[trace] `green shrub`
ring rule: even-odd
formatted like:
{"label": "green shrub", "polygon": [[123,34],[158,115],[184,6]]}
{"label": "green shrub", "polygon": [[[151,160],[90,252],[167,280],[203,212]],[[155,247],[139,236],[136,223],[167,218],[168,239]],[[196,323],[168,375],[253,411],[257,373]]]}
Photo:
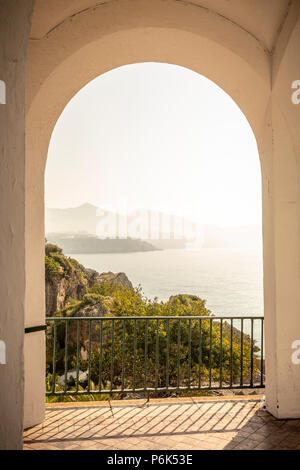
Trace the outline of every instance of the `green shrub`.
{"label": "green shrub", "polygon": [[50,257],[46,255],[45,258],[45,273],[46,281],[52,282],[52,283],[56,281],[59,276],[61,275],[62,271],[60,264],[51,257]]}
{"label": "green shrub", "polygon": [[45,253],[48,257],[49,256],[54,253],[62,254],[63,250],[61,248],[54,244],[47,243],[45,246]]}
{"label": "green shrub", "polygon": [[80,282],[85,280],[87,283],[87,280],[84,268],[77,260],[65,256],[61,248],[53,244],[46,244],[45,249],[45,261],[46,281],[54,282],[58,277],[59,274],[63,275],[67,278],[72,275]]}
{"label": "green shrub", "polygon": [[[91,288],[82,301],[73,303],[57,314],[70,317],[77,315],[82,307],[92,306],[106,298],[109,291],[112,299],[109,316],[120,317],[152,317],[147,321],[129,321],[114,320],[114,336],[112,336],[112,321],[104,321],[102,327],[102,348],[99,344],[100,325],[97,321],[93,322],[92,333],[94,340],[90,358],[91,368],[91,380],[99,387],[99,366],[101,362],[102,372],[101,387],[108,390],[112,378],[114,388],[120,387],[124,371],[124,388],[132,388],[134,379],[136,388],[144,388],[145,365],[147,361],[147,385],[153,387],[165,387],[167,378],[167,362],[169,386],[176,387],[178,378],[178,363],[180,367],[180,386],[187,386],[191,377],[192,385],[197,385],[200,376],[204,382],[209,380],[209,370],[211,365],[211,381],[218,381],[220,376],[221,356],[223,381],[228,383],[232,374],[233,381],[238,380],[240,373],[241,343],[241,332],[234,327],[233,332],[233,341],[231,349],[231,327],[224,319],[222,337],[222,356],[220,348],[221,340],[220,322],[216,321],[205,305],[205,301],[196,296],[178,295],[165,302],[149,299],[144,296],[140,287],[133,290],[106,284]],[[249,380],[251,368],[251,343],[249,335],[243,334],[243,366],[245,383]],[[180,329],[180,342],[178,329],[179,321],[174,319],[156,321],[156,316],[173,317],[202,317],[200,330],[200,318],[182,321]],[[64,324],[60,321],[60,357],[64,358]],[[81,328],[85,328],[85,336],[80,338],[80,348],[86,348],[87,332],[87,325],[84,321]],[[75,350],[69,349],[69,364],[73,365],[76,358]],[[86,370],[89,363],[80,359],[80,370]],[[258,360],[254,357],[254,375],[259,373]],[[59,373],[63,373],[63,360],[60,360],[62,370],[57,369]],[[114,359],[112,363],[112,347],[114,352]],[[254,352],[259,350],[253,344]],[[157,376],[154,371],[158,364]],[[147,353],[145,350],[147,333]],[[134,367],[134,354],[137,362]],[[51,372],[51,360],[48,368]],[[201,362],[200,359],[200,344],[201,346]],[[188,347],[191,338],[191,348]],[[123,339],[125,346],[123,350]]]}

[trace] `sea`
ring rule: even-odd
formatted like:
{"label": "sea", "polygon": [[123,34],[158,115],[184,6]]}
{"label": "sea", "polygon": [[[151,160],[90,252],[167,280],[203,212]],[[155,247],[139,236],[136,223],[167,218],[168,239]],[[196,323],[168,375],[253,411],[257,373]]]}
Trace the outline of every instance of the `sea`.
{"label": "sea", "polygon": [[181,294],[194,294],[206,300],[206,306],[216,316],[263,316],[263,287],[262,254],[260,249],[243,250],[239,249],[199,248],[201,249],[181,249],[145,252],[100,254],[75,254],[70,255],[86,267],[94,269],[100,273],[109,271],[116,272],[124,272],[135,286],[141,286],[145,296],[165,301],[172,295]]}

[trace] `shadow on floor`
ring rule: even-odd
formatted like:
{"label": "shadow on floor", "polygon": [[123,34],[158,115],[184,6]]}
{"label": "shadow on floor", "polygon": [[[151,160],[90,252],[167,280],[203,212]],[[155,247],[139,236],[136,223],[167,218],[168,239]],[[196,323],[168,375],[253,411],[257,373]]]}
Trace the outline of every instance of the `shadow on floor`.
{"label": "shadow on floor", "polygon": [[220,400],[201,402],[200,401],[151,403],[139,405],[127,403],[110,406],[81,406],[74,408],[65,408],[58,404],[56,408],[47,408],[46,421],[42,424],[24,432],[24,448],[33,449],[109,449],[114,450],[135,449],[147,449],[151,450],[162,449],[274,449],[294,449],[300,446],[300,420],[288,421],[279,421],[263,410],[261,401],[232,399],[225,401]]}

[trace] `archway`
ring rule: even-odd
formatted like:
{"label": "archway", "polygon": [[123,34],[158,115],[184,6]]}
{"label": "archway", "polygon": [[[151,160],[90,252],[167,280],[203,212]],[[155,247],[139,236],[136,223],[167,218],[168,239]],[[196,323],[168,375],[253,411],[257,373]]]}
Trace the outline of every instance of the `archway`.
{"label": "archway", "polygon": [[[64,21],[43,38],[31,41],[28,60],[26,156],[26,325],[44,323],[44,270],[43,266],[44,246],[44,211],[43,189],[45,161],[50,137],[55,123],[66,104],[77,91],[92,79],[106,71],[125,64],[148,61],[174,63],[191,69],[213,80],[231,96],[244,112],[255,134],[260,154],[262,170],[265,304],[266,329],[267,407],[274,415],[287,417],[296,415],[296,394],[286,389],[279,405],[279,384],[289,381],[294,372],[282,369],[288,362],[289,350],[286,344],[280,368],[277,361],[278,321],[278,316],[285,308],[283,303],[290,289],[284,282],[278,292],[278,278],[283,259],[283,245],[286,240],[287,232],[280,233],[281,218],[277,220],[277,233],[274,228],[276,213],[274,194],[279,191],[277,199],[280,207],[281,196],[278,184],[282,181],[286,189],[289,177],[297,174],[296,163],[291,154],[285,160],[285,173],[279,166],[274,175],[270,97],[271,89],[271,60],[269,54],[257,39],[235,24],[218,15],[208,14],[207,9],[192,5],[188,7],[180,2],[130,2],[126,0],[87,10],[69,20]],[[25,347],[25,427],[43,420],[44,406],[44,376],[42,351],[44,346],[42,334],[26,340]],[[298,199],[297,180],[295,175],[288,191],[287,198],[293,200]],[[293,210],[285,218],[293,233],[299,222]],[[293,263],[287,267],[294,279],[292,286],[294,301],[298,274]],[[35,378],[26,366],[29,357],[35,357],[36,363],[31,364],[30,371],[37,371]],[[293,302],[290,320],[295,318],[298,302]],[[298,235],[294,236],[291,251],[297,245]],[[288,331],[289,338],[293,330],[290,324]]]}
{"label": "archway", "polygon": [[[261,173],[256,141],[248,122],[242,112],[229,96],[213,82],[189,69],[169,64],[154,62],[127,65],[102,74],[79,91],[67,105],[56,124],[51,137],[45,175],[45,229],[48,242],[57,244],[67,253],[72,253],[81,264],[102,271],[125,272],[134,285],[141,285],[145,294],[166,301],[173,295],[183,293],[203,296],[214,314],[239,315],[246,311],[248,315],[261,315],[263,311],[261,264]],[[151,220],[155,226],[150,234],[144,229],[141,235],[151,246],[168,249],[163,253],[146,253],[143,261],[134,262],[134,254],[110,255],[80,257],[80,251],[70,248],[70,231],[77,237],[83,231],[103,237],[106,228],[99,222],[97,233],[95,221],[80,225],[79,217],[74,220],[68,208],[73,207],[73,213],[81,212],[83,218],[98,208],[108,207],[114,213],[121,211],[129,214],[144,208],[153,212]],[[198,240],[188,244],[191,259],[185,262],[190,269],[181,269],[188,251],[168,252],[171,247],[183,250],[186,245],[177,223],[174,243],[158,240],[158,211],[195,221],[198,228]],[[222,295],[217,285],[217,272],[210,276],[210,268],[222,254],[224,264],[222,268],[228,287]],[[217,254],[214,249],[251,249],[252,257],[248,251],[243,263],[239,263],[237,252]],[[238,305],[224,299],[236,295],[242,300]],[[165,238],[169,230],[169,221],[166,216],[163,228]],[[244,290],[237,287],[241,279],[246,281]],[[126,238],[126,222],[120,238]],[[191,229],[186,225],[185,236],[191,235]],[[253,272],[251,288],[248,283],[250,272]],[[146,213],[141,224],[148,223]],[[164,254],[167,258],[165,262],[159,261]],[[115,223],[110,219],[112,232]],[[134,236],[133,230],[129,227],[130,236]],[[170,262],[174,268],[168,272]],[[163,286],[158,282],[160,276]]]}

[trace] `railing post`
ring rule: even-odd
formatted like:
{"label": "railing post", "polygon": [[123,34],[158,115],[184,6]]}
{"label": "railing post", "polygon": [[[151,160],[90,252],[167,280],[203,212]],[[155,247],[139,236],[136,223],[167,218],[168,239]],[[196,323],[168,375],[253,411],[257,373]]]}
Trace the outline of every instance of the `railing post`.
{"label": "railing post", "polygon": [[243,386],[243,356],[244,352],[243,345],[244,336],[243,332],[244,326],[243,319],[241,319],[241,342],[240,349],[241,347],[240,356],[240,362],[241,360],[240,367],[240,386]]}
{"label": "railing post", "polygon": [[178,327],[177,346],[177,391],[179,391],[180,385],[180,352],[181,334],[181,326],[180,319],[178,319]]}
{"label": "railing post", "polygon": [[52,392],[55,393],[56,372],[56,352],[57,334],[57,326],[56,321],[54,321],[53,330],[53,379],[52,388]]}
{"label": "railing post", "polygon": [[64,388],[65,394],[67,391],[67,378],[68,360],[68,332],[69,320],[66,320],[65,327],[65,373]]}
{"label": "railing post", "polygon": [[222,388],[223,376],[223,319],[221,319],[220,324],[220,388]]}
{"label": "railing post", "polygon": [[211,388],[212,380],[212,319],[210,319],[210,338],[209,360],[209,388]]}
{"label": "railing post", "polygon": [[199,391],[201,388],[201,381],[202,363],[202,320],[200,317],[199,322],[199,369],[198,386]]}
{"label": "railing post", "polygon": [[261,322],[261,366],[260,383],[261,387],[263,387],[264,375],[264,320],[262,317]]}
{"label": "railing post", "polygon": [[155,390],[157,390],[158,386],[158,376],[159,358],[159,321],[160,320],[156,319],[156,343],[155,362]]}
{"label": "railing post", "polygon": [[89,340],[88,347],[88,393],[90,393],[91,372],[91,327],[92,319],[88,320],[88,342]]}
{"label": "railing post", "polygon": [[80,342],[80,320],[78,320],[76,321],[77,325],[77,332],[76,339],[77,337],[76,350],[76,392],[78,392],[79,388],[79,360]]}
{"label": "railing post", "polygon": [[254,321],[252,317],[251,319],[251,367],[250,384],[250,388],[254,387],[253,386],[253,364],[254,360],[253,356],[254,352],[253,343],[253,323]]}
{"label": "railing post", "polygon": [[166,362],[166,387],[167,391],[169,387],[169,369],[170,351],[170,321],[171,320],[167,319],[167,343]]}
{"label": "railing post", "polygon": [[110,379],[111,377],[110,384],[110,392],[112,392],[113,388],[114,369],[114,339],[115,325],[115,321],[116,320],[112,319],[112,335],[111,352],[111,370]]}
{"label": "railing post", "polygon": [[125,350],[126,332],[126,319],[124,319],[123,324],[122,343],[122,370],[121,387],[122,391],[124,390],[125,386],[124,387],[125,379]]}
{"label": "railing post", "polygon": [[191,319],[189,319],[188,322],[188,387],[190,390],[191,384]]}
{"label": "railing post", "polygon": [[99,392],[101,392],[102,388],[102,357],[103,351],[102,352],[103,345],[102,347],[103,339],[103,321],[104,320],[100,319],[100,324],[99,343]]}

